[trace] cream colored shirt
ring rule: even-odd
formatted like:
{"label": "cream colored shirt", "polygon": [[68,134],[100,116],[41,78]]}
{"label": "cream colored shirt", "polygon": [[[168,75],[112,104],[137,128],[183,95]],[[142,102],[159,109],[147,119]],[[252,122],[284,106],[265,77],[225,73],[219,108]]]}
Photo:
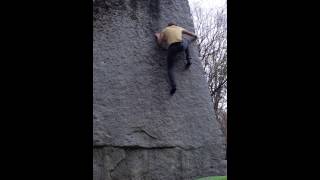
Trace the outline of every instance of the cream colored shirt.
{"label": "cream colored shirt", "polygon": [[173,26],[169,26],[163,29],[162,32],[161,32],[164,38],[165,39],[168,46],[173,43],[178,42],[182,42],[182,31],[186,29],[183,28],[178,26],[172,25]]}

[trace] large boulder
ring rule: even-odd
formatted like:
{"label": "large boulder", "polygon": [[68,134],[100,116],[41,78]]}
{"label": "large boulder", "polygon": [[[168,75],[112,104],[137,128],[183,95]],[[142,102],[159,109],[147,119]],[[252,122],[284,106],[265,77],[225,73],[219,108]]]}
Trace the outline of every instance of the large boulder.
{"label": "large boulder", "polygon": [[214,117],[213,107],[203,71],[195,44],[190,45],[192,64],[188,70],[184,70],[184,54],[178,55],[175,70],[177,85],[177,90],[173,97],[169,93],[170,89],[167,74],[166,51],[159,48],[155,42],[154,33],[165,27],[169,21],[173,21],[187,29],[193,32],[193,24],[187,0],[94,0],[93,47],[93,110],[94,114],[93,147],[94,152],[93,157],[94,180],[169,180],[178,179],[189,180],[199,177],[221,175],[226,175],[225,148],[223,136],[218,123]]}

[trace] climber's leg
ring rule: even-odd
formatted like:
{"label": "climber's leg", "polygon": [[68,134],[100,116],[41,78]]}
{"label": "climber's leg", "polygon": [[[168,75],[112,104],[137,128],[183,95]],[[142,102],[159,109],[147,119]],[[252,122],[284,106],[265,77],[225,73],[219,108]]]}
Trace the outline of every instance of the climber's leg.
{"label": "climber's leg", "polygon": [[175,57],[178,51],[177,47],[175,46],[170,46],[168,50],[167,63],[168,75],[169,79],[169,83],[171,87],[171,92],[169,93],[174,94],[176,89],[176,84],[174,75],[173,70]]}
{"label": "climber's leg", "polygon": [[191,61],[189,47],[189,40],[185,39],[183,43],[184,50],[186,55],[186,59],[187,65],[186,63],[186,68],[189,68],[191,64]]}
{"label": "climber's leg", "polygon": [[172,54],[168,54],[167,62],[168,68],[168,74],[170,86],[173,88],[176,87],[175,79],[174,76],[173,72],[174,60],[174,55]]}
{"label": "climber's leg", "polygon": [[190,67],[191,63],[191,58],[189,56],[189,49],[187,46],[187,49],[185,51],[186,55],[186,59],[187,63],[185,67],[186,69]]}

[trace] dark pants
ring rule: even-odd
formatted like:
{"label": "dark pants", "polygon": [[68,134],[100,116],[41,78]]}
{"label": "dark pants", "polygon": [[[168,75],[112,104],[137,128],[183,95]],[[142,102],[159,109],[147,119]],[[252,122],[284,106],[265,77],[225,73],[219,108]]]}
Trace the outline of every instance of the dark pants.
{"label": "dark pants", "polygon": [[182,41],[184,42],[179,42],[171,44],[168,49],[167,62],[168,67],[168,71],[169,81],[171,88],[176,88],[175,77],[174,79],[173,68],[174,64],[176,55],[180,52],[184,51],[186,55],[186,59],[188,64],[190,64],[189,50],[188,45],[189,45],[189,41],[187,40]]}

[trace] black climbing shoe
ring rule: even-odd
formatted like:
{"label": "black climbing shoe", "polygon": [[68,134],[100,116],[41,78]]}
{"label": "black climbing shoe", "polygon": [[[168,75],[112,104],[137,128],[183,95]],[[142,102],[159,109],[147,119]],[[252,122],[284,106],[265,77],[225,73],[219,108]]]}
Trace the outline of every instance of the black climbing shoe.
{"label": "black climbing shoe", "polygon": [[171,96],[172,95],[175,93],[176,89],[176,87],[173,87],[170,92]]}
{"label": "black climbing shoe", "polygon": [[190,61],[189,64],[188,62],[185,66],[185,69],[188,69],[191,65]]}

